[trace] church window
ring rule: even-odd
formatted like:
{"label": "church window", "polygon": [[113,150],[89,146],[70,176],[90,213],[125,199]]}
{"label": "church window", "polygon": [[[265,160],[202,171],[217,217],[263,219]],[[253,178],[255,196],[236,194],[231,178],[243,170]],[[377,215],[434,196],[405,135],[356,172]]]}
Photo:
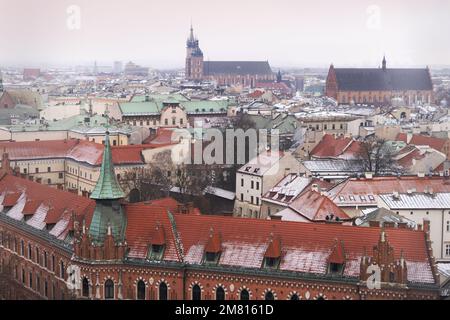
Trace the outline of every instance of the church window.
{"label": "church window", "polygon": [[219,286],[218,288],[217,286],[216,293],[216,300],[225,300],[225,292],[223,288],[224,287]]}
{"label": "church window", "polygon": [[159,300],[168,300],[168,288],[166,283],[165,282],[161,282],[159,286]]}
{"label": "church window", "polygon": [[111,279],[107,279],[104,286],[104,293],[105,299],[114,299],[114,284],[112,280]]}
{"label": "church window", "polygon": [[199,285],[197,284],[192,287],[192,300],[201,300],[201,289]]}
{"label": "church window", "polygon": [[139,280],[137,284],[137,299],[140,300],[145,300],[146,298],[146,286],[144,281],[140,280]]}
{"label": "church window", "polygon": [[270,300],[268,301],[274,300],[274,296],[272,292],[271,291],[267,291],[265,295],[265,300]]}

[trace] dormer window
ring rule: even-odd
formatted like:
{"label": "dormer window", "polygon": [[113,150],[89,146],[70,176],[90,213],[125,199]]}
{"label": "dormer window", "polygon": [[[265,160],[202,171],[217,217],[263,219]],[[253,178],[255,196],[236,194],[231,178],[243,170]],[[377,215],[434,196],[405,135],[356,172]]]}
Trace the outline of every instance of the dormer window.
{"label": "dormer window", "polygon": [[219,252],[205,252],[204,261],[205,263],[210,264],[217,264],[218,260],[219,260],[220,254]]}
{"label": "dormer window", "polygon": [[165,245],[157,244],[153,244],[150,246],[149,255],[149,259],[152,260],[161,260],[162,256],[163,256],[164,246]]}
{"label": "dormer window", "polygon": [[279,237],[275,237],[272,233],[269,239],[269,243],[264,256],[263,267],[266,268],[273,269],[277,269],[280,263],[281,257],[281,241]]}
{"label": "dormer window", "polygon": [[165,246],[165,235],[164,230],[162,226],[158,224],[156,227],[152,236],[152,240],[148,251],[148,259],[153,260],[160,260],[163,258]]}
{"label": "dormer window", "polygon": [[217,264],[219,260],[222,249],[222,241],[220,233],[216,232],[211,228],[207,243],[206,244],[204,251],[204,257],[203,259],[204,263],[211,264]]}
{"label": "dormer window", "polygon": [[266,257],[264,260],[264,267],[267,268],[275,269],[278,268],[279,262],[279,258],[270,257]]}
{"label": "dormer window", "polygon": [[329,273],[332,274],[342,274],[343,270],[343,264],[337,263],[330,263],[329,266]]}
{"label": "dormer window", "polygon": [[346,255],[343,242],[338,240],[339,239],[335,239],[335,243],[333,248],[328,259],[328,273],[332,275],[342,275],[344,268],[346,259]]}

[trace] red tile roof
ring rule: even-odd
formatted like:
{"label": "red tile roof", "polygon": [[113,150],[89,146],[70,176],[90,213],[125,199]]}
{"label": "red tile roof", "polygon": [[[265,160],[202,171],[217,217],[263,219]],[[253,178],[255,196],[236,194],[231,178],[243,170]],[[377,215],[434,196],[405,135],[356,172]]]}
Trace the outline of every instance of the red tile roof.
{"label": "red tile roof", "polygon": [[[415,188],[416,192],[424,192],[426,188],[431,188],[435,192],[450,192],[450,181],[444,177],[433,176],[433,177],[404,176],[398,177],[391,176],[387,177],[374,177],[370,179],[362,178],[350,178],[339,184],[330,190],[329,193],[330,198],[339,206],[353,205],[376,205],[376,199],[369,200],[368,195],[374,195],[397,192],[402,193],[407,193],[407,191]],[[358,196],[365,196],[365,201],[360,201]],[[350,196],[354,196],[355,200],[349,200]],[[343,200],[339,199],[343,196]]]}
{"label": "red tile roof", "polygon": [[405,133],[399,133],[396,138],[397,141],[402,141],[409,144],[417,146],[426,145],[436,150],[441,151],[444,147],[444,146],[448,141],[450,139],[445,139],[428,136],[424,135],[421,135],[413,134],[409,142],[407,140],[407,134]]}
{"label": "red tile roof", "polygon": [[177,142],[179,141],[174,141],[172,140],[172,136],[174,131],[173,129],[165,128],[161,128],[157,130],[156,136],[151,136],[142,142],[147,145],[151,148],[166,146],[179,143]]}
{"label": "red tile roof", "polygon": [[337,138],[330,134],[325,134],[320,142],[315,146],[311,152],[311,157],[322,158],[335,158],[347,153],[351,155],[355,155],[359,151],[360,143],[350,138],[345,138],[341,136]]}
{"label": "red tile roof", "polygon": [[26,215],[33,215],[41,204],[42,204],[42,201],[40,200],[27,200],[27,201],[22,211],[23,214]]}
{"label": "red tile roof", "polygon": [[341,241],[337,241],[337,239],[336,238],[336,242],[331,254],[329,257],[328,261],[329,263],[344,264],[345,262],[345,253],[344,249],[343,244]]}
{"label": "red tile roof", "polygon": [[182,258],[177,247],[174,234],[172,229],[172,225],[167,212],[167,208],[145,203],[137,203],[133,204],[127,204],[125,208],[127,217],[126,238],[130,250],[129,253],[129,257],[134,258],[147,258],[148,247],[152,242],[152,236],[157,225],[164,230],[165,238],[165,247],[163,259],[167,261],[182,261]]}
{"label": "red tile roof", "polygon": [[327,221],[326,217],[332,215],[336,218],[338,218],[341,220],[349,220],[350,218],[347,214],[332,201],[326,196],[318,192],[312,190],[308,190],[303,193],[293,201],[291,203],[289,207],[306,218],[311,221]]}
{"label": "red tile roof", "polygon": [[[319,224],[266,220],[246,219],[211,216],[197,216],[175,215],[175,219],[178,233],[183,245],[187,263],[201,263],[202,247],[205,243],[211,228],[221,233],[223,250],[219,261],[220,265],[231,265],[239,267],[250,267],[260,268],[269,243],[271,233],[280,238],[281,248],[281,255],[280,270],[291,271],[302,271],[312,273],[326,273],[326,261],[331,254],[335,244],[335,238],[344,243],[347,259],[346,270],[344,274],[358,276],[360,271],[359,266],[360,258],[366,249],[368,250],[378,243],[380,228],[346,226],[331,224]],[[398,260],[402,249],[408,263],[418,262],[428,264],[428,259],[424,232],[398,229],[386,230],[388,238],[395,251],[395,255]],[[427,274],[427,281],[432,278],[431,270],[427,267],[422,271]],[[412,280],[419,275],[410,275]]]}
{"label": "red tile roof", "polygon": [[409,143],[409,144],[418,145],[427,145],[436,150],[441,151],[446,143],[447,143],[449,139],[442,139],[434,137],[427,136],[421,135],[413,135]]}
{"label": "red tile roof", "polygon": [[21,192],[7,192],[3,200],[2,205],[5,207],[11,207],[15,205],[19,199],[21,195]]}
{"label": "red tile roof", "polygon": [[398,133],[397,138],[396,136],[396,141],[402,141],[406,143],[407,143],[407,134],[405,133]]}
{"label": "red tile roof", "polygon": [[217,253],[221,252],[221,239],[220,234],[211,230],[207,243],[204,250],[209,253]]}
{"label": "red tile roof", "polygon": [[[0,178],[0,195],[5,194],[5,198],[3,203],[11,201],[12,197],[17,198],[17,194],[22,196],[19,201],[25,202],[21,214],[26,215],[31,215],[35,214],[41,203],[46,207],[43,220],[47,223],[52,224],[58,223],[63,217],[63,213],[73,214],[79,223],[84,219],[89,226],[95,206],[95,201],[88,198],[82,197],[76,194],[54,188],[25,179],[8,174]],[[71,227],[69,223],[61,233],[67,230]],[[9,202],[14,206],[18,200]]]}
{"label": "red tile roof", "polygon": [[264,255],[267,258],[280,258],[282,253],[281,248],[281,242],[280,237],[275,237],[274,239],[272,235],[271,235],[267,249]]}
{"label": "red tile roof", "polygon": [[[73,139],[67,140],[40,141],[24,142],[4,142],[0,143],[0,150],[4,150],[8,153],[11,160],[19,160],[57,158],[68,158],[75,161],[84,162],[93,165],[101,165],[102,157],[104,146],[90,141]],[[144,149],[153,147],[146,145],[129,145],[125,146],[112,146],[113,163],[117,165],[126,164],[143,164],[144,160],[141,153]]]}

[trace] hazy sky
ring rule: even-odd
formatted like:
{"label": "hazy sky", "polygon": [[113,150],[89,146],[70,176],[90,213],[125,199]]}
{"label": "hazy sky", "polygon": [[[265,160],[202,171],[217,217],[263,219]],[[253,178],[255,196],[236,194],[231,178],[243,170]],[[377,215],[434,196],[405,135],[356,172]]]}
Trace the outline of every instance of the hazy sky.
{"label": "hazy sky", "polygon": [[97,59],[99,65],[111,65],[113,60],[132,60],[143,65],[158,68],[183,67],[185,55],[185,44],[191,20],[206,60],[269,60],[272,66],[328,67],[331,62],[338,66],[379,66],[383,53],[387,56],[389,66],[420,66],[450,65],[450,0],[343,0],[339,1],[325,0],[157,0],[0,0],[0,65],[35,66],[91,64]]}

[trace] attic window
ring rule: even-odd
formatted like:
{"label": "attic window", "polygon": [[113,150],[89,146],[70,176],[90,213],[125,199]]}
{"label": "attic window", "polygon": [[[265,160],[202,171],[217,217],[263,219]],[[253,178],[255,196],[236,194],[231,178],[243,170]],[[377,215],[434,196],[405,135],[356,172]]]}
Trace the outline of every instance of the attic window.
{"label": "attic window", "polygon": [[204,258],[204,262],[208,264],[215,264],[217,263],[219,259],[220,253],[210,252],[206,252]]}
{"label": "attic window", "polygon": [[265,268],[269,268],[274,269],[278,267],[280,259],[278,258],[270,257],[266,257],[264,260],[264,266]]}
{"label": "attic window", "polygon": [[335,263],[330,263],[329,266],[329,273],[332,274],[342,274],[343,270],[343,264]]}
{"label": "attic window", "polygon": [[340,201],[343,202],[345,201],[345,197],[343,196],[339,196]]}
{"label": "attic window", "polygon": [[164,249],[164,245],[156,244],[152,244],[150,247],[149,254],[148,258],[151,260],[161,260],[163,255]]}
{"label": "attic window", "polygon": [[350,195],[349,198],[351,201],[355,201],[355,197],[352,195]]}
{"label": "attic window", "polygon": [[375,199],[373,195],[368,195],[369,200],[374,201]]}

